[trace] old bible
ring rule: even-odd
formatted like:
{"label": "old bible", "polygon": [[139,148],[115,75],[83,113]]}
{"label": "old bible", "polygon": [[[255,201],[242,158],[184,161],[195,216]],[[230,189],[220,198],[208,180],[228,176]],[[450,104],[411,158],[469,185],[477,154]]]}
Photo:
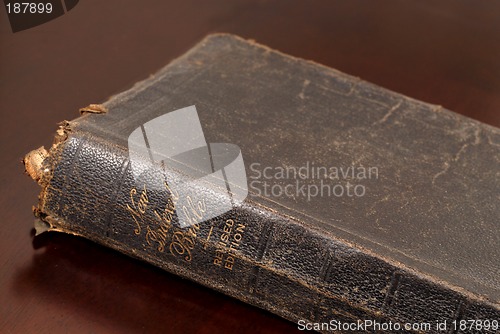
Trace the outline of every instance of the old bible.
{"label": "old bible", "polygon": [[[321,331],[342,330],[341,324],[368,320],[382,324],[397,324],[394,330],[423,331],[408,324],[429,323],[424,332],[440,332],[437,324],[445,322],[450,332],[497,331],[500,312],[500,130],[436,106],[421,102],[312,62],[298,59],[231,35],[211,35],[152,76],[103,103],[83,108],[81,117],[61,123],[52,147],[31,151],[24,160],[26,171],[43,187],[34,213],[38,218],[37,231],[57,231],[81,236],[302,324],[329,324]],[[373,332],[374,328],[366,327],[358,331]]]}

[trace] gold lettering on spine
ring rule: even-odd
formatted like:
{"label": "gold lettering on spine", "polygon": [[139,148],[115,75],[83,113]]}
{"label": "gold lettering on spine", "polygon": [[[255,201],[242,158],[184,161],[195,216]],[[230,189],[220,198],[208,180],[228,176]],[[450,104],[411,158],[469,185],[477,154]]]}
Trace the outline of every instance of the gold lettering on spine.
{"label": "gold lettering on spine", "polygon": [[235,259],[235,254],[239,248],[243,238],[245,228],[245,224],[237,223],[232,219],[227,219],[221,233],[219,240],[216,245],[215,254],[213,262],[214,265],[222,267],[228,270],[233,270],[236,258]]}
{"label": "gold lettering on spine", "polygon": [[192,255],[191,251],[193,250],[196,243],[196,239],[197,233],[200,228],[198,224],[192,226],[186,231],[177,231],[172,235],[172,239],[170,245],[170,251],[172,255],[185,255],[184,259],[189,262],[192,260]]}
{"label": "gold lettering on spine", "polygon": [[130,199],[130,204],[127,204],[126,209],[130,214],[136,226],[134,233],[139,236],[144,229],[145,231],[145,240],[147,245],[155,247],[160,252],[164,252],[166,247],[173,256],[183,256],[184,260],[190,262],[192,259],[192,252],[196,244],[196,239],[199,229],[199,222],[203,221],[203,218],[206,211],[206,205],[204,199],[199,201],[193,199],[189,196],[186,197],[187,205],[183,205],[181,209],[187,218],[190,227],[186,229],[173,228],[172,223],[176,213],[176,205],[180,198],[179,194],[175,191],[165,182],[164,186],[170,194],[166,201],[165,207],[161,208],[151,207],[149,200],[148,194],[145,184],[140,194],[136,188],[132,188],[129,193]]}
{"label": "gold lettering on spine", "polygon": [[148,199],[146,187],[144,187],[137,203],[134,197],[137,193],[137,190],[135,188],[131,189],[130,194],[130,199],[132,204],[132,208],[128,203],[127,206],[127,210],[131,215],[136,225],[136,229],[134,231],[135,234],[138,235],[140,234],[142,229],[141,225],[143,224],[144,220],[143,216],[147,209],[149,203],[149,199]]}
{"label": "gold lettering on spine", "polygon": [[149,226],[147,227],[146,240],[149,246],[153,243],[157,243],[158,244],[157,248],[159,252],[164,252],[167,239],[168,233],[171,227],[171,223],[175,213],[175,205],[178,198],[177,193],[174,193],[165,182],[165,186],[169,191],[171,195],[167,200],[166,204],[162,211],[158,212],[158,210],[153,210],[156,219],[155,222],[155,229],[153,229]]}
{"label": "gold lettering on spine", "polygon": [[196,217],[198,222],[201,222],[206,209],[205,201],[204,200],[200,201],[198,201],[196,207],[192,200],[190,196],[186,197],[188,203],[188,207],[184,205],[182,209],[188,221],[189,225],[195,225],[197,221],[193,219],[192,216]]}

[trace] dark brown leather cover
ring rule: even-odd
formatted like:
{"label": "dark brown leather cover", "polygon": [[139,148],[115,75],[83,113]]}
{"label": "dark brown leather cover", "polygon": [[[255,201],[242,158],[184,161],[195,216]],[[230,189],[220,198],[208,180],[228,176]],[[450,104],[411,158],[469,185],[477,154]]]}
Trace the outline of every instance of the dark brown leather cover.
{"label": "dark brown leather cover", "polygon": [[[398,322],[429,322],[471,319],[500,319],[500,254],[499,250],[500,130],[432,105],[414,100],[320,65],[291,57],[231,35],[211,35],[152,77],[104,103],[107,112],[87,110],[83,116],[62,125],[39,176],[43,188],[36,214],[49,225],[49,229],[80,235],[295,321],[328,322],[333,319],[352,321],[363,319]],[[223,215],[186,230],[175,227],[169,229],[164,246],[146,239],[144,233],[135,234],[136,224],[130,212],[132,189],[139,193],[130,170],[126,138],[140,125],[160,115],[195,104],[208,142],[226,142],[238,145],[244,158],[250,193],[244,203]],[[299,191],[293,196],[266,194],[258,174],[266,167],[275,172],[280,168],[295,167],[310,171],[315,167],[377,167],[377,177],[357,179],[365,191],[362,196],[315,196]],[[233,250],[234,262],[230,269],[214,265],[217,243],[229,228],[231,237],[240,232],[242,242]],[[357,177],[323,178],[324,177],[266,178],[267,186],[285,187],[295,182],[339,184],[345,191],[348,180],[355,185]],[[165,208],[168,198],[164,193],[149,191],[148,208]],[[169,248],[180,234],[193,246],[170,252]],[[145,213],[145,220],[154,221],[153,213]]]}

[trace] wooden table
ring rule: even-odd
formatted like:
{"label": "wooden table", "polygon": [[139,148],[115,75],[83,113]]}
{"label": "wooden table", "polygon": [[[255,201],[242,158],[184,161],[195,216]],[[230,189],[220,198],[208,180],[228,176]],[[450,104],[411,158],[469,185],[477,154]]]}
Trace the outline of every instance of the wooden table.
{"label": "wooden table", "polygon": [[33,239],[31,206],[37,202],[38,186],[25,175],[20,160],[27,151],[42,145],[50,146],[57,122],[78,117],[78,108],[103,101],[149,75],[185,51],[210,32],[230,32],[252,39],[289,54],[318,62],[424,101],[434,103],[495,126],[500,126],[500,1],[479,2],[471,0],[421,1],[181,1],[177,2],[109,0],[105,1],[82,1],[65,15],[43,25],[13,34],[10,29],[5,11],[0,9],[0,91],[1,133],[0,150],[2,158],[0,180],[2,187],[0,198],[2,216],[0,234],[0,333],[122,333],[126,332],[173,333],[286,333],[295,331],[297,326],[275,316],[92,243],[72,236],[49,234]]}

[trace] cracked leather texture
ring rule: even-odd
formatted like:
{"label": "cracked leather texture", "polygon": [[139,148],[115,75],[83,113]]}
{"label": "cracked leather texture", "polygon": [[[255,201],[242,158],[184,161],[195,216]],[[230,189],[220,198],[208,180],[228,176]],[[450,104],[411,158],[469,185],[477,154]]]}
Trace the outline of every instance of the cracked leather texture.
{"label": "cracked leather texture", "polygon": [[[416,322],[469,319],[498,319],[500,314],[500,253],[499,248],[500,130],[432,105],[414,100],[317,64],[293,58],[230,35],[212,35],[155,75],[105,103],[108,113],[85,115],[71,122],[67,139],[52,151],[45,163],[52,171],[51,178],[41,197],[40,214],[55,229],[80,235],[295,321],[329,322],[332,318],[351,322],[360,319],[400,322]],[[249,165],[256,163],[266,166],[303,166],[308,160],[318,166],[377,166],[380,177],[364,181],[367,191],[363,197],[318,198],[257,196],[253,187],[244,203],[223,215],[205,222],[188,232],[174,226],[169,227],[162,252],[159,243],[146,238],[146,226],[155,226],[152,208],[163,209],[170,194],[160,191],[148,191],[148,207],[139,235],[133,231],[138,227],[126,206],[131,204],[130,192],[134,187],[140,193],[131,172],[127,149],[127,137],[138,126],[162,114],[195,104],[208,142],[228,142],[240,146],[249,178],[253,173]],[[229,239],[241,233],[242,240],[233,251],[234,263],[231,270],[214,264],[219,242],[232,223]],[[187,233],[193,246],[190,251],[170,250],[176,232]],[[273,179],[272,184],[284,186],[287,180]],[[207,190],[199,187],[200,197]],[[165,179],[182,176],[170,174]]]}

